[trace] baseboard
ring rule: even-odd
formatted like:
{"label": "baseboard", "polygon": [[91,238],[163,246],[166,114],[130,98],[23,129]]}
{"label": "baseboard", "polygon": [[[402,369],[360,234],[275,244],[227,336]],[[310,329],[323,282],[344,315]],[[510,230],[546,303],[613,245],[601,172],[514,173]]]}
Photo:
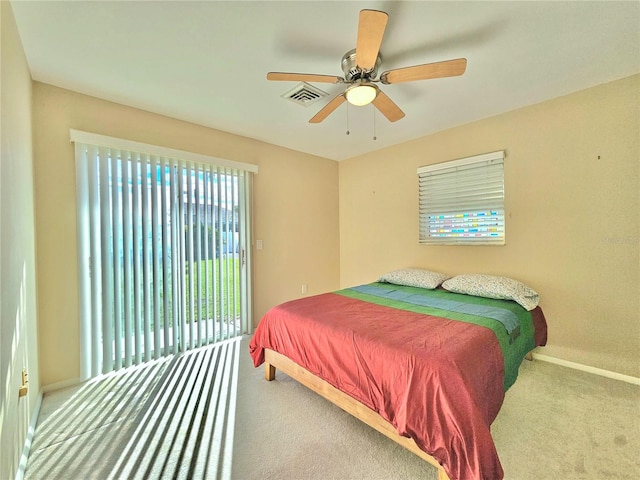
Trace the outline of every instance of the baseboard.
{"label": "baseboard", "polygon": [[542,354],[540,354],[533,352],[533,358],[535,359],[586,372],[617,380],[636,385],[640,385],[640,378],[623,374],[578,363],[569,361],[554,357]]}
{"label": "baseboard", "polygon": [[78,378],[74,378],[76,379],[71,379],[46,385],[41,388],[42,395],[44,394],[65,388],[74,386],[79,385],[82,381]]}
{"label": "baseboard", "polygon": [[31,418],[22,452],[18,469],[16,473],[15,480],[23,480],[25,472],[32,442],[38,419],[43,397],[43,393],[41,390],[38,395],[34,409],[31,413]]}

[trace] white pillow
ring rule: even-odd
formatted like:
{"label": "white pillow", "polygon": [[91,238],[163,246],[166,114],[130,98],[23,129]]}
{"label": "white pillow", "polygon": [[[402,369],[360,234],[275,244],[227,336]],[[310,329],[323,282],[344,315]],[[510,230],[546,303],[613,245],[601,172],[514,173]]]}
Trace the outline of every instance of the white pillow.
{"label": "white pillow", "polygon": [[539,297],[538,293],[522,283],[511,278],[480,274],[465,274],[456,276],[445,281],[442,285],[443,288],[452,292],[497,299],[504,299],[516,301],[527,310],[532,310],[538,305]]}
{"label": "white pillow", "polygon": [[396,270],[382,275],[378,280],[378,282],[392,283],[393,284],[417,287],[428,289],[435,289],[444,281],[451,277],[445,274],[430,271],[422,269],[412,268],[406,268],[404,269]]}

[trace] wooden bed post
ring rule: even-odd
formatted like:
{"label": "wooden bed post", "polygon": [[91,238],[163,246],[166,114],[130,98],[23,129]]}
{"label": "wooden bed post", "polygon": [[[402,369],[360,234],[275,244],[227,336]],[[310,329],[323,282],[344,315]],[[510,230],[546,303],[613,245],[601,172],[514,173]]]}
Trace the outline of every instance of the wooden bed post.
{"label": "wooden bed post", "polygon": [[271,381],[275,379],[276,369],[277,368],[269,363],[265,362],[265,378],[267,381]]}

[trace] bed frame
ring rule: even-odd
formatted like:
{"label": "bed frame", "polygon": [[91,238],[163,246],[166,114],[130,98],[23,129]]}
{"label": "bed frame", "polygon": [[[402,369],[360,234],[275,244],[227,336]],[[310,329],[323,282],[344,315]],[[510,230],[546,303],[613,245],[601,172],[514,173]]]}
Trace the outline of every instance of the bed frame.
{"label": "bed frame", "polygon": [[276,368],[304,385],[389,438],[420,457],[432,465],[437,469],[438,480],[449,480],[448,475],[438,461],[420,449],[412,439],[399,435],[394,427],[377,413],[348,395],[337,389],[327,382],[314,375],[285,356],[272,350],[265,348],[265,379],[269,381],[275,380]]}
{"label": "bed frame", "polygon": [[[449,480],[448,475],[436,459],[429,455],[418,447],[413,439],[399,435],[393,426],[377,413],[348,395],[340,391],[324,380],[314,375],[285,356],[273,350],[265,348],[265,380],[270,381],[275,380],[276,368],[281,371],[363,422],[423,459],[436,468],[438,480]],[[533,355],[531,351],[525,356],[526,360],[533,361]]]}

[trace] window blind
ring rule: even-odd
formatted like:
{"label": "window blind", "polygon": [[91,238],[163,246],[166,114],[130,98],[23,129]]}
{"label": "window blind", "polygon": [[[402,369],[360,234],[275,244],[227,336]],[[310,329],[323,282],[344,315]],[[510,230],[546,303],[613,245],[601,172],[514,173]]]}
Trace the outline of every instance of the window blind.
{"label": "window blind", "polygon": [[[139,151],[104,144],[117,144],[117,139],[72,131],[72,139],[75,143],[77,184],[81,334],[81,378],[85,379],[99,374],[247,333],[251,316],[250,247],[250,199],[252,175],[258,168],[233,162],[225,166],[209,163],[203,156],[195,155],[191,160],[163,154],[180,155],[178,151],[123,141],[126,147],[137,147]],[[98,144],[84,143],[88,138]]]}
{"label": "window blind", "polygon": [[426,244],[486,244],[503,245],[505,241],[504,190],[504,151],[490,153],[422,167],[417,170],[419,185],[419,242]]}

